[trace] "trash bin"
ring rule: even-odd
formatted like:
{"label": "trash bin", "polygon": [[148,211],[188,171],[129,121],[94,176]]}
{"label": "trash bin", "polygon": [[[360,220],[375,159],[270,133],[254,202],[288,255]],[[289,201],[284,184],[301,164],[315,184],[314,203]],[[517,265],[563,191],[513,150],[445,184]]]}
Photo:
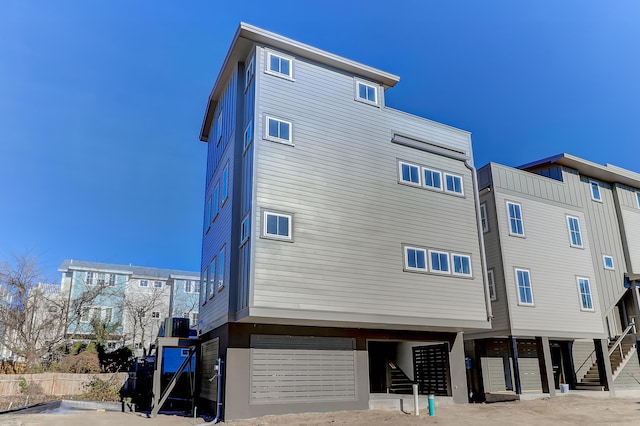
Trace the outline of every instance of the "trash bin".
{"label": "trash bin", "polygon": [[569,385],[567,384],[560,384],[560,392],[563,393],[568,393],[569,391]]}

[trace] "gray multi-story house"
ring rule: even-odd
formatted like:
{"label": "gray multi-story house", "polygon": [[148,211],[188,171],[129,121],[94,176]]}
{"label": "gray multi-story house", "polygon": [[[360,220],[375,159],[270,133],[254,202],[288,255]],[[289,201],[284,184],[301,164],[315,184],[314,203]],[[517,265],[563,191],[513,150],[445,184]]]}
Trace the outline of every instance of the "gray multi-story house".
{"label": "gray multi-story house", "polygon": [[636,281],[640,270],[640,247],[636,236],[640,223],[640,175],[611,165],[602,166],[567,154],[562,154],[515,168],[490,163],[478,171],[488,272],[494,318],[491,331],[467,334],[467,353],[475,362],[474,386],[476,393],[512,391],[519,394],[529,391],[554,393],[564,383],[572,389],[607,389],[639,387],[640,371],[636,354],[633,322],[638,316]]}
{"label": "gray multi-story house", "polygon": [[[205,403],[221,400],[226,419],[292,412],[367,408],[376,394],[401,391],[401,382],[418,381],[421,393],[432,393],[461,402],[468,401],[462,331],[490,329],[489,291],[485,284],[478,197],[470,133],[387,107],[384,94],[398,82],[399,77],[243,23],[237,30],[209,98],[199,138],[208,144],[202,259],[202,281],[199,332],[202,339],[200,395]],[[218,395],[214,362],[219,357],[226,363],[222,395]]]}

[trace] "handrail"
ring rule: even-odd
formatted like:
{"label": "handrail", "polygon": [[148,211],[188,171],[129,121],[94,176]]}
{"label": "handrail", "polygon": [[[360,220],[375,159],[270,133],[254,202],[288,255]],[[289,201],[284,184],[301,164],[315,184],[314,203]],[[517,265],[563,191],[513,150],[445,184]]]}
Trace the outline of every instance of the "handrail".
{"label": "handrail", "polygon": [[630,330],[634,328],[636,326],[635,325],[632,321],[616,341],[614,345],[612,347],[608,352],[608,356],[612,356],[610,355],[618,348],[620,352],[621,359],[624,358],[624,353],[623,355],[621,344],[623,339],[629,334]]}
{"label": "handrail", "polygon": [[592,357],[595,353],[595,348],[577,369],[575,369],[576,372],[580,371],[584,365],[588,362],[591,362],[591,366],[592,365],[595,363]]}

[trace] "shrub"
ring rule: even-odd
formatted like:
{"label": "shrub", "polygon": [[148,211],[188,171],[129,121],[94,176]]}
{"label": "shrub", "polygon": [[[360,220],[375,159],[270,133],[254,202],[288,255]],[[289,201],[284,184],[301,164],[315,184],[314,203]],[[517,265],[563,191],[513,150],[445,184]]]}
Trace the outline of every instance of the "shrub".
{"label": "shrub", "polygon": [[34,395],[43,395],[44,393],[43,389],[39,384],[31,382],[32,383],[28,383],[24,377],[20,377],[19,385],[20,391],[23,395],[33,396]]}
{"label": "shrub", "polygon": [[90,382],[85,385],[86,391],[82,396],[82,399],[100,401],[120,401],[120,387],[113,379],[103,380],[94,376]]}
{"label": "shrub", "polygon": [[67,355],[61,358],[60,362],[54,364],[51,368],[51,370],[64,373],[82,373],[87,374],[96,373],[100,373],[101,369],[98,354],[87,351],[83,351],[75,355]]}

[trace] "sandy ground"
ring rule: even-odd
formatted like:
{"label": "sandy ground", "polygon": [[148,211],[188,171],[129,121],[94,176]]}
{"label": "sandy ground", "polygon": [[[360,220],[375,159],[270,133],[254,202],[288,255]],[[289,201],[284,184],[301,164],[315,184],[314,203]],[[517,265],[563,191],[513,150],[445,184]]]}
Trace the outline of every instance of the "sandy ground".
{"label": "sandy ground", "polygon": [[[572,425],[640,425],[640,398],[597,398],[569,395],[558,398],[490,404],[446,405],[437,408],[436,417],[428,417],[428,412],[422,412],[420,417],[400,412],[380,411],[351,411],[328,413],[314,413],[263,417],[249,420],[226,422],[231,426],[266,426],[270,425],[301,426],[328,425],[402,425],[479,425],[504,426],[517,423],[521,426],[538,425],[551,425],[555,426]],[[182,425],[194,425],[194,419],[174,416],[160,415],[151,419],[137,413],[99,412],[84,412],[69,414],[0,414],[0,425],[7,426],[55,425],[76,426],[86,425],[97,426]],[[202,419],[197,419],[198,424],[204,423]]]}

